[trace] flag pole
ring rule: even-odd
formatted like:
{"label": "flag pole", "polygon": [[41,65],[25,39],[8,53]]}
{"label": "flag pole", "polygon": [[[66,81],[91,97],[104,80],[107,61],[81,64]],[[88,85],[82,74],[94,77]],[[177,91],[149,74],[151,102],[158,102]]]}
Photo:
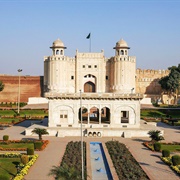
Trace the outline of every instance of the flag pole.
{"label": "flag pole", "polygon": [[89,39],[89,52],[91,52],[91,34],[90,32],[86,38],[87,39]]}

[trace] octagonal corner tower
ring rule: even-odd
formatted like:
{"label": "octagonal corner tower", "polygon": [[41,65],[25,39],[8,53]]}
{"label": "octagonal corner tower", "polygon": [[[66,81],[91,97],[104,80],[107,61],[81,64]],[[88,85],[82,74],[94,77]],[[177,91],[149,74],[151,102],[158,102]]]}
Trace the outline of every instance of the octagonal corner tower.
{"label": "octagonal corner tower", "polygon": [[135,93],[135,82],[136,64],[136,57],[134,56],[130,56],[128,55],[128,51],[130,48],[129,46],[128,48],[127,42],[122,39],[121,40],[117,42],[115,48],[114,46],[115,52],[115,56],[110,60],[112,61],[111,68],[111,72],[113,72],[113,82],[111,85],[112,92],[117,93],[122,93],[126,94],[131,93]]}

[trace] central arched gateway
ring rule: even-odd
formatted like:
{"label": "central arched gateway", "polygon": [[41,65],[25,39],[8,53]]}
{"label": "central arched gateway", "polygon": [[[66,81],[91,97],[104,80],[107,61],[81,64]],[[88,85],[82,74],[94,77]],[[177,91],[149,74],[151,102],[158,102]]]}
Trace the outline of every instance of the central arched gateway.
{"label": "central arched gateway", "polygon": [[84,92],[95,92],[95,84],[93,82],[89,81],[85,83],[84,86]]}

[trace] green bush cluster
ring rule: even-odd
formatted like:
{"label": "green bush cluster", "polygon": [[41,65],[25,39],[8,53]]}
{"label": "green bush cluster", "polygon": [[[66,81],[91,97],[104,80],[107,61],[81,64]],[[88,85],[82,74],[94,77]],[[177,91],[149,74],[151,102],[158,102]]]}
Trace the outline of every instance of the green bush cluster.
{"label": "green bush cluster", "polygon": [[29,158],[28,155],[22,155],[21,158],[21,163],[25,165],[29,162]]}
{"label": "green bush cluster", "polygon": [[27,148],[27,155],[34,155],[34,148]]}
{"label": "green bush cluster", "polygon": [[175,166],[180,165],[180,156],[179,155],[176,155],[172,156],[172,162],[173,166]]}
{"label": "green bush cluster", "polygon": [[3,141],[8,141],[9,139],[9,135],[4,135],[3,137]]}
{"label": "green bush cluster", "polygon": [[145,172],[142,169],[138,163],[131,154],[124,144],[120,143],[117,141],[108,141],[107,143],[106,141],[106,146],[110,155],[111,158],[114,166],[116,170],[117,176],[118,174],[119,179],[124,180],[130,179],[137,180],[141,179],[146,180],[148,180],[149,179]]}
{"label": "green bush cluster", "polygon": [[162,151],[162,157],[169,157],[170,155],[170,151],[165,149],[163,150]]}
{"label": "green bush cluster", "polygon": [[41,141],[38,141],[34,142],[34,149],[41,149],[43,143]]}
{"label": "green bush cluster", "polygon": [[156,151],[160,151],[161,149],[161,143],[156,142],[156,143],[153,144],[154,150]]}

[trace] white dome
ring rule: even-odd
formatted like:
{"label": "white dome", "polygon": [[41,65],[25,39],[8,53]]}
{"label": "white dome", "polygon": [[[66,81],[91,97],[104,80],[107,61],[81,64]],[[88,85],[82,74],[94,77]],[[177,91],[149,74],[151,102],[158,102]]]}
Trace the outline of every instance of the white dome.
{"label": "white dome", "polygon": [[59,39],[58,39],[54,41],[52,47],[64,47],[64,43]]}
{"label": "white dome", "polygon": [[127,47],[128,49],[128,45],[127,42],[122,39],[116,43],[116,47]]}

